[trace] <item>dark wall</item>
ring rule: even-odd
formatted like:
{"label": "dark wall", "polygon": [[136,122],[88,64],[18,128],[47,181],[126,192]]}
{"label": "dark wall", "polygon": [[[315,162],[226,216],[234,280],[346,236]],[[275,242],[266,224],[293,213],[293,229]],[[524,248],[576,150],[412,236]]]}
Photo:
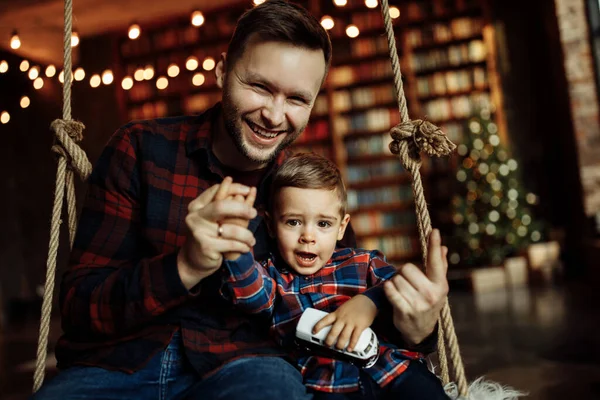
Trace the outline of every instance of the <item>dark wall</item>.
{"label": "dark wall", "polygon": [[[6,60],[9,64],[9,72],[0,75],[0,112],[6,109],[10,114],[11,118],[8,124],[0,124],[0,139],[2,143],[2,154],[0,158],[0,169],[2,173],[0,180],[0,220],[2,224],[0,232],[0,302],[6,304],[8,298],[33,296],[37,284],[43,282],[48,244],[50,215],[52,206],[52,195],[54,188],[55,160],[50,150],[53,139],[49,124],[61,115],[60,87],[57,81],[46,80],[44,87],[39,91],[34,89],[28,76],[19,70],[21,59],[10,54],[0,52],[0,60]],[[31,99],[31,105],[24,110],[19,106],[20,100],[25,94]]]}
{"label": "dark wall", "polygon": [[558,28],[553,1],[539,0],[494,0],[492,13],[499,33],[498,62],[504,94],[507,122],[512,150],[521,162],[523,177],[525,185],[541,197],[540,215],[555,227],[565,231],[564,259],[567,264],[567,272],[574,276],[581,272],[583,263],[580,257],[582,238],[586,235],[581,186],[579,175],[576,146],[572,124],[568,92]]}

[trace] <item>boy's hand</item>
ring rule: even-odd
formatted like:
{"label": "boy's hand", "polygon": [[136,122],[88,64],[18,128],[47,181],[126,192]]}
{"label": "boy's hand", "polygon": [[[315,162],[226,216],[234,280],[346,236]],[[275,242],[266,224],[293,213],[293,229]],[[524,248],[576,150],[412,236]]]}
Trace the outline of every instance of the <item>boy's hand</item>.
{"label": "boy's hand", "polygon": [[[230,177],[226,177],[221,184],[217,193],[215,196],[215,200],[234,200],[248,205],[252,207],[256,198],[257,193],[256,188],[252,187],[249,193],[246,197],[240,194],[232,194],[230,190],[232,184],[232,180]],[[219,221],[219,225],[227,224],[231,224],[239,226],[243,228],[247,228],[250,221],[249,219],[235,218],[227,218]],[[228,260],[235,260],[242,254],[236,252],[223,253],[223,257]]]}
{"label": "boy's hand", "polygon": [[313,328],[313,333],[318,333],[322,328],[333,325],[325,341],[326,345],[332,347],[335,343],[337,348],[341,350],[347,347],[347,351],[352,351],[356,345],[363,331],[372,324],[377,314],[377,308],[373,302],[366,296],[359,294],[349,300],[333,312],[321,319]]}
{"label": "boy's hand", "polygon": [[428,264],[425,274],[416,265],[406,264],[398,268],[398,273],[391,279],[383,284],[385,293],[393,308],[393,321],[395,326],[410,345],[418,344],[433,332],[441,309],[445,302],[448,291],[448,282],[446,276],[448,267],[447,256],[448,249],[441,245],[440,232],[436,229],[430,234],[428,248]]}

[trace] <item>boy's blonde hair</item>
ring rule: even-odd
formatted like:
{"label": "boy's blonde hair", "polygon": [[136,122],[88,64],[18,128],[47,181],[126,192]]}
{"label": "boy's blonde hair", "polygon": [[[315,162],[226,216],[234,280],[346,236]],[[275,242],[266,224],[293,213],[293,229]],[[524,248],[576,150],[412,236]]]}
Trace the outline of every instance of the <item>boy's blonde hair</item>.
{"label": "boy's blonde hair", "polygon": [[294,187],[304,189],[316,189],[335,190],[340,200],[340,211],[342,219],[346,213],[347,205],[347,198],[346,189],[340,172],[336,165],[331,161],[324,157],[313,153],[298,153],[285,160],[275,173],[271,186],[271,195],[269,201],[269,209],[272,210],[274,205],[273,201],[280,190],[285,187]]}

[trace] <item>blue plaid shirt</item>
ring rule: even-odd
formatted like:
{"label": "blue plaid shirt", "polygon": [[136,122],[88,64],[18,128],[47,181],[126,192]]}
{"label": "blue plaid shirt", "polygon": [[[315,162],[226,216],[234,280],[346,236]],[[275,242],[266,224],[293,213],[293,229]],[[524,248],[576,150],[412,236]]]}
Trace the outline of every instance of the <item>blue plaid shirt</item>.
{"label": "blue plaid shirt", "polygon": [[[244,254],[234,261],[226,261],[225,283],[221,291],[223,296],[248,313],[270,318],[271,332],[281,345],[292,350],[296,326],[305,308],[315,308],[331,313],[349,299],[359,294],[367,295],[381,311],[373,326],[380,340],[380,355],[375,365],[365,370],[380,386],[384,386],[403,373],[411,360],[424,357],[421,353],[401,349],[402,340],[400,334],[393,326],[389,303],[385,297],[381,283],[394,275],[396,270],[379,251],[345,248],[336,250],[326,265],[312,276],[300,276],[286,268],[284,263],[272,257],[261,263],[255,261],[250,253]],[[346,362],[312,355],[304,350],[294,350],[297,358],[297,364],[303,374],[306,386],[325,392],[349,392],[359,390],[359,368]]]}

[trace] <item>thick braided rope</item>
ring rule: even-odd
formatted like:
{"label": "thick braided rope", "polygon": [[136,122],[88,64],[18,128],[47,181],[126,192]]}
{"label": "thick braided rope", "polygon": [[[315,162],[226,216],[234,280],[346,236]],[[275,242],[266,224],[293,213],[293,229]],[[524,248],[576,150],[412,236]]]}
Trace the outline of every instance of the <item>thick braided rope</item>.
{"label": "thick braided rope", "polygon": [[[72,27],[72,0],[65,0],[64,7],[64,62],[63,109],[63,119],[54,121],[51,126],[55,134],[55,145],[51,148],[58,156],[58,161],[53,210],[52,214],[49,247],[46,270],[46,278],[42,306],[36,365],[33,388],[34,394],[41,386],[44,379],[50,321],[52,308],[52,301],[55,283],[56,267],[60,235],[61,215],[65,191],[65,186],[67,191],[67,206],[70,249],[73,245],[76,228],[76,205],[74,175],[73,168],[84,181],[91,172],[92,167],[86,155],[77,143],[82,140],[83,124],[71,120],[71,91],[72,77],[71,73],[72,65],[71,43]],[[67,169],[69,162],[72,168]]]}
{"label": "thick braided rope", "polygon": [[[388,0],[381,0],[381,7],[388,43],[394,79],[394,87],[402,122],[399,126],[401,133],[408,133],[394,138],[392,151],[396,150],[401,162],[405,169],[410,172],[413,179],[413,192],[415,200],[419,234],[424,265],[427,265],[427,242],[431,229],[431,223],[423,191],[419,169],[421,164],[419,150],[425,151],[430,155],[448,155],[456,147],[443,134],[440,129],[425,121],[416,120],[412,122],[409,118],[401,75],[399,59],[396,48],[396,43],[389,8]],[[455,378],[460,394],[466,397],[469,393],[459,349],[447,299],[446,300],[441,313],[439,329],[449,348],[443,345],[438,348],[442,370],[442,379],[445,386],[449,381],[446,351],[449,351]],[[439,339],[438,344],[444,340]]]}

